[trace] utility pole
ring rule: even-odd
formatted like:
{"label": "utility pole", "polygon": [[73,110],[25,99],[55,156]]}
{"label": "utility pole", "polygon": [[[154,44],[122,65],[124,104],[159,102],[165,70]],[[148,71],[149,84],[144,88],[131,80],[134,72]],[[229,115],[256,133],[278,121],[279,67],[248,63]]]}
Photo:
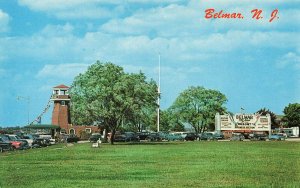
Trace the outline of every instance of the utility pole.
{"label": "utility pole", "polygon": [[158,70],[158,97],[157,102],[158,106],[157,111],[157,132],[161,131],[160,130],[160,93],[161,95],[160,90],[160,52],[158,58],[159,63]]}
{"label": "utility pole", "polygon": [[26,100],[27,102],[28,107],[27,112],[27,125],[29,125],[29,121],[30,111],[30,97],[29,96],[27,97],[19,96],[18,95],[17,100]]}

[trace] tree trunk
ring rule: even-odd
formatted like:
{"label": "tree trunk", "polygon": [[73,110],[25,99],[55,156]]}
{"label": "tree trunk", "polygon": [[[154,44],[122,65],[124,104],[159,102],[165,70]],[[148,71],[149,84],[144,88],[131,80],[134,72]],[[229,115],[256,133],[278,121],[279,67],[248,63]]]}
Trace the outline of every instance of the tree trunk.
{"label": "tree trunk", "polygon": [[115,129],[112,130],[111,139],[111,145],[115,144],[114,143],[114,138],[116,131]]}

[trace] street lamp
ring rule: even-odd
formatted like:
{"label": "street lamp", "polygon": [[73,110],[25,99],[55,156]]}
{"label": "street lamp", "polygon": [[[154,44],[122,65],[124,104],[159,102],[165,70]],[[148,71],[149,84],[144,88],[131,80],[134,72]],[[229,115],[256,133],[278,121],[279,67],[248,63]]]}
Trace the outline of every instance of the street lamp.
{"label": "street lamp", "polygon": [[27,111],[27,123],[29,126],[29,121],[30,107],[30,97],[28,96],[29,97],[19,96],[18,95],[17,100],[23,100],[27,101],[28,108]]}

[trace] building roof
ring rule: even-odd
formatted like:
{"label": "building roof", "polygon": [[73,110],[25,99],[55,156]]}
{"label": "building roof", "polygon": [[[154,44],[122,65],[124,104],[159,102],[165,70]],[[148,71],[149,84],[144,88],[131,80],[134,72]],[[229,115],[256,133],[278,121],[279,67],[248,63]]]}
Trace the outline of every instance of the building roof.
{"label": "building roof", "polygon": [[24,128],[39,129],[56,129],[61,128],[57,125],[47,124],[32,124],[34,125],[29,125],[24,127]]}
{"label": "building roof", "polygon": [[69,87],[63,84],[59,85],[52,88],[64,88],[68,89]]}

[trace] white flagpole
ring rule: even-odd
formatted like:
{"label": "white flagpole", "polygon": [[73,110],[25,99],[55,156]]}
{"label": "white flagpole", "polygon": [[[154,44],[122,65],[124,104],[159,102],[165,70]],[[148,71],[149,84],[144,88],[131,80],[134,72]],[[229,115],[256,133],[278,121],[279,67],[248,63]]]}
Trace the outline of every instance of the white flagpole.
{"label": "white flagpole", "polygon": [[157,102],[158,106],[157,111],[157,132],[161,131],[160,130],[160,54],[159,52],[159,56],[158,59],[159,57],[158,61],[159,59],[158,74],[158,98]]}

